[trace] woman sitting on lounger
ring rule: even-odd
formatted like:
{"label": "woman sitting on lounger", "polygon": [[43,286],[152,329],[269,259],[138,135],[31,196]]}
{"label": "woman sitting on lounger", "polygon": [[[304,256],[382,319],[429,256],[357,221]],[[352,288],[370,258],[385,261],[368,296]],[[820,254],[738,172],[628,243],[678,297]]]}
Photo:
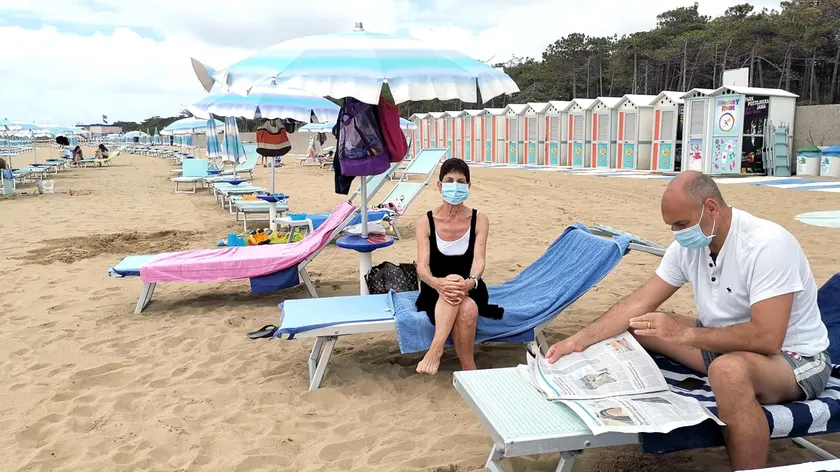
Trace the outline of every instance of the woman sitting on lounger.
{"label": "woman sitting on lounger", "polygon": [[104,144],[99,144],[95,157],[98,159],[105,159],[109,156],[109,152],[107,148]]}
{"label": "woman sitting on lounger", "polygon": [[420,218],[416,231],[418,250],[418,274],[421,280],[421,289],[416,304],[418,310],[426,312],[436,331],[429,350],[417,367],[417,373],[436,374],[446,341],[451,335],[455,349],[464,370],[475,370],[474,345],[478,315],[500,320],[504,310],[497,306],[488,304],[488,290],[481,278],[485,268],[486,245],[489,228],[489,221],[486,215],[463,205],[469,194],[470,182],[470,171],[468,165],[460,159],[453,158],[445,161],[441,166],[438,187],[443,199],[442,205]]}

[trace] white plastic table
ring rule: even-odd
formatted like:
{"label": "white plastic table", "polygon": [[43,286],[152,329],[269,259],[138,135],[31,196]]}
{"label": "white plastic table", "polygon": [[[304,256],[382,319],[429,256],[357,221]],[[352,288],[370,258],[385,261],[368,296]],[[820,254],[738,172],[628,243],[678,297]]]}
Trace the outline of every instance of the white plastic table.
{"label": "white plastic table", "polygon": [[280,226],[289,226],[289,237],[288,242],[293,242],[293,234],[296,228],[297,228],[299,232],[305,230],[306,232],[305,236],[310,234],[314,231],[312,222],[310,218],[307,218],[296,220],[288,216],[273,218],[274,223]]}

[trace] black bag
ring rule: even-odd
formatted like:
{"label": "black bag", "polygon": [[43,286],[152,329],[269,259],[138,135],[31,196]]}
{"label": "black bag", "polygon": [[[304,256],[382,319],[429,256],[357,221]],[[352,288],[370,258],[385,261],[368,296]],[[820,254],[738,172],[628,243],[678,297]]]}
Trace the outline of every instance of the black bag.
{"label": "black bag", "polygon": [[416,265],[415,263],[397,265],[390,262],[384,262],[372,268],[365,278],[370,294],[382,294],[387,293],[391,290],[398,292],[417,291],[419,288],[419,284]]}

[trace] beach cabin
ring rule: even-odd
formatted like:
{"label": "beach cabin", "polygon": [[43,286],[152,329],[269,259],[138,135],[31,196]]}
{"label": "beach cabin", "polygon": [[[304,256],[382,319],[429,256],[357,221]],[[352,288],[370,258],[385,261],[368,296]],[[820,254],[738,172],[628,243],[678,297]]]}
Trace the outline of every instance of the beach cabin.
{"label": "beach cabin", "polygon": [[548,103],[529,102],[524,113],[528,126],[524,145],[525,149],[525,162],[530,165],[547,165],[547,160],[548,124],[546,118],[546,110],[550,107]]}
{"label": "beach cabin", "polygon": [[524,104],[510,104],[504,109],[504,113],[506,122],[506,149],[505,162],[515,164],[521,164],[525,162],[524,153],[524,148],[527,130],[527,121],[524,114],[528,106]]}
{"label": "beach cabin", "polygon": [[463,124],[464,122],[463,117],[465,113],[461,111],[445,111],[445,118],[447,121],[448,129],[447,133],[448,141],[452,143],[449,146],[451,153],[450,157],[455,157],[464,160],[463,150],[464,128]]}
{"label": "beach cabin", "polygon": [[446,141],[445,133],[446,131],[444,120],[445,112],[428,112],[428,118],[430,129],[430,147],[435,148],[444,148]]}
{"label": "beach cabin", "polygon": [[507,153],[507,127],[505,113],[505,108],[485,108],[488,115],[485,121],[485,149],[490,148],[490,160],[488,161],[485,155],[486,162],[499,163],[507,163],[506,159]]}
{"label": "beach cabin", "polygon": [[711,148],[710,134],[711,108],[709,95],[714,91],[711,89],[695,88],[680,96],[684,102],[684,120],[686,124],[683,128],[683,146],[681,158],[681,170],[688,170],[704,172],[704,163],[707,150]]}
{"label": "beach cabin", "polygon": [[[712,111],[709,158],[704,163],[704,172],[712,174],[758,174],[775,173],[775,168],[769,169],[775,164],[771,147],[773,140],[772,135],[774,126],[788,124],[790,136],[794,134],[794,118],[797,95],[784,90],[739,86],[723,86],[709,94]],[[788,149],[787,156],[793,155],[792,150]]]}
{"label": "beach cabin", "polygon": [[616,168],[616,151],[618,123],[618,117],[617,106],[622,98],[616,97],[597,97],[591,109],[591,154],[594,166],[598,168]]}
{"label": "beach cabin", "polygon": [[663,91],[655,98],[651,104],[654,110],[653,141],[651,159],[653,172],[679,172],[681,168],[683,121],[683,92]]}
{"label": "beach cabin", "polygon": [[415,113],[408,118],[418,127],[414,130],[412,130],[412,141],[413,139],[412,154],[414,158],[420,150],[429,147],[428,136],[428,129],[426,125],[426,121],[427,113]]}
{"label": "beach cabin", "polygon": [[568,117],[568,142],[567,149],[568,153],[567,158],[572,167],[591,167],[591,154],[589,151],[589,145],[591,142],[591,109],[595,101],[594,99],[580,99],[576,98],[570,101],[565,111]]}
{"label": "beach cabin", "polygon": [[464,160],[470,162],[479,162],[480,160],[483,140],[482,135],[483,128],[482,125],[482,117],[485,113],[484,110],[464,110],[462,115],[463,137],[463,144],[462,148],[463,152]]}
{"label": "beach cabin", "polygon": [[630,169],[651,170],[651,153],[653,137],[654,113],[652,103],[655,97],[650,95],[638,95],[628,94],[621,98],[617,105],[618,115],[618,156],[617,167],[621,169]]}
{"label": "beach cabin", "polygon": [[567,147],[568,139],[568,115],[565,110],[569,105],[570,101],[549,101],[547,106],[543,111],[546,123],[545,125],[546,139],[545,154],[548,160],[547,164],[553,166],[566,166],[570,165],[568,157]]}

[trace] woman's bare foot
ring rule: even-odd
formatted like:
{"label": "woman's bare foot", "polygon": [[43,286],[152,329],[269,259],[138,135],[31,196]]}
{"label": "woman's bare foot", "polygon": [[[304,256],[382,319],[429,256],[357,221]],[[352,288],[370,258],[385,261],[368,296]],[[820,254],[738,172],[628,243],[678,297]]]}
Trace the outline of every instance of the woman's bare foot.
{"label": "woman's bare foot", "polygon": [[435,375],[438,370],[443,351],[442,349],[430,349],[418,365],[416,369],[416,373]]}

